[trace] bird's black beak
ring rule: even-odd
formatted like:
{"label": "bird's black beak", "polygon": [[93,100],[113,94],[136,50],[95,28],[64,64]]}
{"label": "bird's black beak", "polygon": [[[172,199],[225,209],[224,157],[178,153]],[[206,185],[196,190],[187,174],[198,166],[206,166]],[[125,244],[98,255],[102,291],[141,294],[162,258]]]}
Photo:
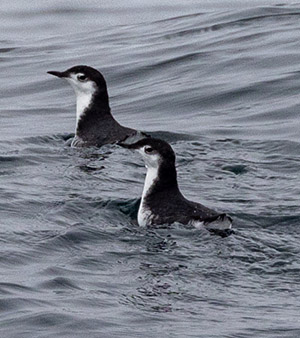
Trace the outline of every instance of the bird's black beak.
{"label": "bird's black beak", "polygon": [[48,71],[47,73],[55,76],[61,78],[65,78],[69,76],[69,75],[66,71],[64,72],[52,71]]}
{"label": "bird's black beak", "polygon": [[136,144],[132,144],[124,143],[124,141],[120,141],[116,143],[118,144],[116,145],[118,145],[124,148],[131,149],[135,149],[134,145]]}
{"label": "bird's black beak", "polygon": [[140,134],[145,137],[135,142],[132,141],[134,141],[131,136],[127,136],[122,140],[116,143],[121,147],[133,150],[137,150],[141,148],[143,146],[147,144],[147,140],[152,137],[146,134]]}

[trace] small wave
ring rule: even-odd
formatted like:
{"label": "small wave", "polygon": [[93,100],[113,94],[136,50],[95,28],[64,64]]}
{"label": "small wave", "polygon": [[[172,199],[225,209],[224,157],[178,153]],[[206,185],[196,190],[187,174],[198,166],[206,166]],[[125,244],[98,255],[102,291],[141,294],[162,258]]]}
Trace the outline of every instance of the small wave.
{"label": "small wave", "polygon": [[248,171],[247,167],[244,165],[233,165],[229,166],[223,166],[222,169],[226,171],[229,171],[235,174],[235,175],[239,175],[247,173]]}
{"label": "small wave", "polygon": [[0,48],[0,55],[2,53],[6,53],[16,50],[16,48],[9,47],[11,48],[7,47],[9,48]]}
{"label": "small wave", "polygon": [[39,285],[40,290],[41,289],[58,290],[64,290],[73,289],[80,290],[82,289],[78,286],[71,280],[67,278],[61,277],[57,277],[53,279],[46,281]]}
{"label": "small wave", "polygon": [[[266,20],[275,22],[275,23],[279,20],[288,20],[292,17],[299,17],[300,13],[299,9],[295,8],[278,7],[263,7],[252,9],[248,9],[231,13],[226,12],[216,15],[212,18],[210,18],[210,24],[206,25],[202,24],[202,27],[196,27],[194,24],[194,27],[187,29],[183,29],[179,31],[167,34],[163,37],[167,39],[172,39],[178,37],[184,37],[196,34],[208,32],[221,30],[227,28],[240,27],[252,24],[257,23],[261,24],[261,22]],[[189,15],[191,16],[180,17],[172,19],[175,21],[181,20],[185,20],[185,25],[190,20],[195,18],[199,19],[197,15]],[[211,21],[216,21],[216,23],[211,23]]]}
{"label": "small wave", "polygon": [[22,156],[0,156],[1,169],[4,168],[14,168],[17,166],[26,166],[37,165],[38,160],[36,157],[32,156],[24,156],[20,155]]}

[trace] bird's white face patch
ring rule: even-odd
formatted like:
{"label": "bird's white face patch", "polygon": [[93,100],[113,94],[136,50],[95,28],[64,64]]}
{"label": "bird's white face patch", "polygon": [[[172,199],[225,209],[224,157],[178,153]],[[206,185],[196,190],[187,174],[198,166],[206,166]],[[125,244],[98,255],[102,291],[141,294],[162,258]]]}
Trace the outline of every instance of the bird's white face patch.
{"label": "bird's white face patch", "polygon": [[70,84],[74,90],[76,95],[76,116],[77,124],[84,112],[89,106],[91,104],[92,98],[93,96],[96,91],[96,84],[92,81],[87,78],[84,80],[78,80],[82,77],[84,77],[84,73],[79,73],[75,74],[72,74],[67,78],[66,79]]}
{"label": "bird's white face patch", "polygon": [[155,151],[152,153],[147,153],[148,146],[144,146],[144,147],[137,149],[137,150],[142,156],[144,160],[146,168],[149,169],[154,168],[158,169],[160,161],[160,155],[156,152]]}

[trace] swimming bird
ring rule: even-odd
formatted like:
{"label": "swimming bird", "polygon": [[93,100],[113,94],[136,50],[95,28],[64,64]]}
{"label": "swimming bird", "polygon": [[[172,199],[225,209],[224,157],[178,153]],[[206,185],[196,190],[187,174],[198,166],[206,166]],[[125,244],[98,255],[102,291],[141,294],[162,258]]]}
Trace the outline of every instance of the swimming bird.
{"label": "swimming bird", "polygon": [[138,212],[138,224],[141,226],[149,226],[167,224],[169,225],[176,222],[186,225],[190,225],[199,228],[206,228],[209,230],[218,230],[222,231],[231,229],[232,223],[232,219],[227,215],[223,213],[219,213],[200,204],[186,199],[180,191],[178,186],[176,169],[175,164],[175,153],[169,144],[162,140],[153,138],[144,139],[132,144],[126,144],[118,143],[123,147],[136,150],[141,154],[144,160],[147,171],[141,201]]}
{"label": "swimming bird", "polygon": [[69,82],[76,94],[76,127],[75,136],[70,146],[77,146],[82,147],[94,146],[99,147],[106,144],[112,144],[119,141],[134,142],[147,136],[146,134],[136,130],[122,126],[116,121],[112,115],[109,103],[109,99],[106,82],[102,74],[97,70],[91,67],[83,65],[77,65],[62,72],[56,71],[48,71],[48,73],[57,77],[65,79]]}

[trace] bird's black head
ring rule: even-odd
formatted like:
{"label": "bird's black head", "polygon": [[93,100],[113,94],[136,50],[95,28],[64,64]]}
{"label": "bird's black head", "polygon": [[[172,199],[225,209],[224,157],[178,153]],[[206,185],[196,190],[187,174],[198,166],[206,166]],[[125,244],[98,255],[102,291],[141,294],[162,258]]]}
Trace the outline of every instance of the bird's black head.
{"label": "bird's black head", "polygon": [[83,65],[79,65],[68,69],[62,72],[56,71],[48,71],[49,74],[56,76],[60,78],[64,78],[69,81],[71,85],[75,88],[80,89],[86,89],[85,83],[92,83],[96,87],[100,89],[104,87],[106,90],[106,82],[102,74],[97,70],[91,67]]}
{"label": "bird's black head", "polygon": [[134,150],[137,150],[142,156],[144,160],[147,167],[150,168],[154,167],[157,168],[163,164],[167,164],[170,166],[175,166],[175,154],[173,150],[170,145],[166,142],[160,139],[150,138],[145,138],[135,143],[131,144],[118,143],[123,147]]}
{"label": "bird's black head", "polygon": [[110,114],[109,99],[105,80],[102,74],[94,68],[88,66],[80,65],[68,69],[62,72],[54,71],[49,71],[48,73],[57,77],[66,79],[75,91],[77,102],[77,120],[79,121],[88,107],[90,108],[89,114],[86,115],[84,126],[87,125],[87,118],[89,118],[92,124],[95,118],[103,117],[105,115]]}

